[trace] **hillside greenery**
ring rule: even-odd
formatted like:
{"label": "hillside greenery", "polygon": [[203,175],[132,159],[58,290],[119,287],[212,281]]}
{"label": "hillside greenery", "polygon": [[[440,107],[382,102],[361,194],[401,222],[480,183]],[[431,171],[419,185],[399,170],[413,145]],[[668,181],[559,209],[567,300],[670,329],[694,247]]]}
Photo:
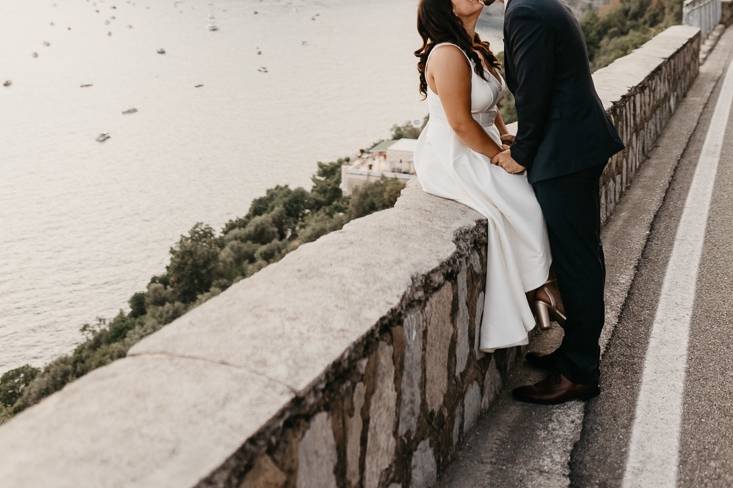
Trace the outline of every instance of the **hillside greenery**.
{"label": "hillside greenery", "polygon": [[592,68],[596,70],[609,64],[614,60],[631,52],[671,25],[680,24],[682,20],[682,0],[612,0],[609,4],[597,10],[588,10],[582,17],[581,24],[585,36]]}
{"label": "hillside greenery", "polygon": [[[222,292],[235,283],[250,276],[306,243],[332,231],[340,229],[349,221],[393,206],[404,185],[397,179],[385,178],[357,187],[349,197],[340,190],[341,167],[350,158],[341,158],[331,162],[318,162],[310,190],[279,185],[267,190],[264,195],[252,201],[249,210],[244,216],[228,221],[218,234],[211,226],[198,222],[169,249],[169,261],[163,273],[151,277],[145,289],[134,294],[128,299],[129,311],[120,310],[112,319],[99,318],[80,327],[85,340],[70,353],[59,357],[42,368],[24,365],[0,375],[0,424],[76,379],[95,369],[125,356],[133,345],[197,306]],[[407,123],[392,127],[392,138],[417,137],[421,129]]]}

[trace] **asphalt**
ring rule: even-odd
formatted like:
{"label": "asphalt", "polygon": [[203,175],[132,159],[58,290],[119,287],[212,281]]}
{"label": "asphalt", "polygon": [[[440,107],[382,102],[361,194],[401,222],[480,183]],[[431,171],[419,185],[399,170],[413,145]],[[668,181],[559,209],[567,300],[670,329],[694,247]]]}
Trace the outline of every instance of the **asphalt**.
{"label": "asphalt", "polygon": [[[668,260],[674,244],[677,227],[717,97],[721,76],[733,56],[733,29],[728,29],[701,69],[701,73],[653,151],[636,176],[634,182],[603,231],[608,273],[607,292],[607,324],[602,341],[603,355],[600,397],[587,403],[574,402],[554,408],[514,403],[509,394],[511,387],[541,378],[542,374],[526,366],[517,370],[497,403],[480,420],[474,432],[467,438],[451,466],[440,476],[439,487],[617,487],[622,483],[648,341]],[[733,309],[733,187],[733,142],[724,144],[706,233],[690,334],[679,457],[678,487],[732,487],[733,479],[733,358],[725,344],[731,336]],[[532,349],[551,351],[560,336],[556,329],[536,342]],[[733,141],[733,120],[728,125],[725,141]]]}
{"label": "asphalt", "polygon": [[[733,487],[733,359],[728,346],[733,330],[733,220],[733,143],[724,144],[716,179],[698,275],[689,339],[687,370],[684,391],[681,438],[677,487]],[[570,485],[576,487],[614,487],[622,485],[635,411],[650,334],[669,258],[674,244],[679,222],[720,89],[718,82],[679,164],[662,206],[655,219],[634,281],[617,326],[603,357],[601,385],[603,395],[588,403],[581,436],[572,454]],[[729,37],[721,47],[726,56],[714,62],[729,64],[733,55]],[[725,141],[733,141],[733,115],[727,125]],[[658,446],[662,451],[669,446]]]}

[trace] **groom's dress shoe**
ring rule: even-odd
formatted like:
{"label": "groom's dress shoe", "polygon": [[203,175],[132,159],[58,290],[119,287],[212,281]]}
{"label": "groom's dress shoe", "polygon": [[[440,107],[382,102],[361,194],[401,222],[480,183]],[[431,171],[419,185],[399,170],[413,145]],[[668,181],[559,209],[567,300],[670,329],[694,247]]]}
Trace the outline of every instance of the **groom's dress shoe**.
{"label": "groom's dress shoe", "polygon": [[513,390],[513,395],[516,400],[530,403],[545,404],[549,405],[562,403],[574,400],[587,400],[596,396],[600,393],[599,385],[589,384],[582,384],[574,383],[560,373],[552,373],[543,380],[533,385],[522,386]]}
{"label": "groom's dress shoe", "polygon": [[528,352],[525,357],[528,364],[536,368],[551,372],[555,372],[557,369],[556,361],[556,357],[554,353],[546,354],[541,354],[534,352]]}

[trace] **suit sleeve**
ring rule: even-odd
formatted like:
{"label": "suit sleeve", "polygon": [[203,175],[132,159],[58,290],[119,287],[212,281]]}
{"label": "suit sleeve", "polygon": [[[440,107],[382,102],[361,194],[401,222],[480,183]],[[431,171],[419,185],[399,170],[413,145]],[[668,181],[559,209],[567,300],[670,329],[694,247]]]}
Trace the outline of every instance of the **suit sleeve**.
{"label": "suit sleeve", "polygon": [[512,13],[508,30],[511,49],[512,62],[516,84],[514,94],[518,117],[518,129],[514,143],[511,147],[511,156],[525,168],[530,169],[542,138],[549,111],[554,72],[554,49],[555,37],[551,27],[536,13],[526,8],[519,7]]}

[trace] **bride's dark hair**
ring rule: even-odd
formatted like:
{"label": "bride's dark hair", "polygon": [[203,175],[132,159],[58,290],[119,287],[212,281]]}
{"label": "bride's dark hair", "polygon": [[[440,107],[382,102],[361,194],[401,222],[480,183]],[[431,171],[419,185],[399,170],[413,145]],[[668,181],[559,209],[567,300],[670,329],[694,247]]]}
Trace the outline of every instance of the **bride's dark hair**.
{"label": "bride's dark hair", "polygon": [[434,46],[442,42],[450,42],[459,46],[474,62],[475,72],[486,81],[484,66],[475,50],[479,51],[488,65],[500,72],[501,66],[498,60],[491,50],[489,42],[482,40],[477,32],[472,40],[466,31],[459,17],[454,14],[451,0],[421,0],[418,9],[417,28],[424,44],[413,53],[419,58],[417,66],[420,77],[420,85],[419,90],[423,97],[427,96],[428,85],[425,75],[425,68],[427,59]]}

